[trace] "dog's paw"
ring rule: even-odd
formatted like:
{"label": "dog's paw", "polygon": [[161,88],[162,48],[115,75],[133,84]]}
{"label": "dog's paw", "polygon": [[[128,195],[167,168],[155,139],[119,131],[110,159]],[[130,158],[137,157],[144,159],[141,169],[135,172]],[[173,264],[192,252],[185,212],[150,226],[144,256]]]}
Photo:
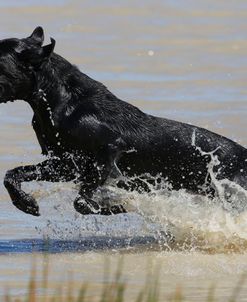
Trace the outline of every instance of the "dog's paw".
{"label": "dog's paw", "polygon": [[98,214],[100,214],[100,208],[98,204],[94,201],[91,199],[86,197],[84,200],[80,195],[79,198],[78,196],[74,202],[74,206],[75,210],[83,215]]}
{"label": "dog's paw", "polygon": [[17,199],[13,200],[13,204],[20,210],[28,214],[30,214],[34,216],[40,216],[39,209],[39,207],[35,199],[31,196],[25,193],[24,193]]}
{"label": "dog's paw", "polygon": [[116,206],[106,207],[100,207],[100,209],[97,214],[99,215],[103,215],[106,216],[120,214],[127,213],[127,212],[123,206],[121,205],[114,205]]}
{"label": "dog's paw", "polygon": [[126,212],[125,208],[121,205],[117,205],[109,207],[102,207],[96,202],[89,198],[86,198],[84,199],[80,196],[76,198],[76,200],[74,202],[74,208],[75,208],[77,212],[81,213],[83,215],[91,215],[89,214],[96,215],[105,215],[105,216],[123,213],[127,213]]}

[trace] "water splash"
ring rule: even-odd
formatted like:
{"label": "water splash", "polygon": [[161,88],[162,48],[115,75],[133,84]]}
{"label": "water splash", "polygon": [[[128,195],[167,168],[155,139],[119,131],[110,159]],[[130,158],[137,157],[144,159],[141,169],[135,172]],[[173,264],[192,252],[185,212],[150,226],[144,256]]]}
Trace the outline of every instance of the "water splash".
{"label": "water splash", "polygon": [[146,194],[130,193],[125,195],[125,203],[134,208],[136,213],[138,213],[148,221],[155,223],[158,230],[169,230],[175,237],[175,247],[189,249],[215,250],[222,251],[232,249],[236,250],[245,248],[247,241],[247,214],[246,210],[247,196],[245,191],[228,181],[221,182],[232,188],[236,189],[234,198],[239,204],[222,203],[222,200],[217,198],[211,199],[205,196],[193,195],[188,193],[184,190],[174,191],[154,191],[150,194]]}
{"label": "water splash", "polygon": [[[114,182],[110,183],[96,192],[94,198],[102,203],[106,202],[110,204],[123,204],[129,213],[104,217],[95,215],[82,216],[73,209],[73,202],[78,190],[75,185],[69,184],[37,184],[34,195],[39,201],[44,224],[37,226],[38,233],[46,237],[54,238],[79,240],[88,236],[100,236],[130,238],[138,236],[154,236],[161,245],[160,248],[164,248],[188,250],[200,250],[211,252],[245,251],[247,247],[247,192],[238,185],[227,180],[222,180],[217,184],[232,191],[231,196],[232,202],[222,200],[217,197],[213,199],[203,196],[190,194],[184,190],[175,191],[171,190],[165,181],[157,184],[149,184],[150,193],[128,192],[117,187]],[[176,240],[162,240],[167,233],[173,235]]]}

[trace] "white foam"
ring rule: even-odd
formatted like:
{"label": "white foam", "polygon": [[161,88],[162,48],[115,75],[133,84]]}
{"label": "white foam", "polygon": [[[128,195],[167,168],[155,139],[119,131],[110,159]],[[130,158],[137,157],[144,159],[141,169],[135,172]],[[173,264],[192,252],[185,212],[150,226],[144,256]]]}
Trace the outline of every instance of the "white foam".
{"label": "white foam", "polygon": [[231,188],[232,197],[232,203],[226,200],[222,202],[220,198],[211,199],[205,196],[189,194],[185,190],[173,191],[163,185],[161,188],[153,187],[150,193],[129,192],[118,188],[113,184],[109,184],[103,189],[99,189],[93,198],[101,203],[122,204],[130,213],[110,216],[82,216],[74,210],[73,205],[78,189],[74,185],[61,183],[56,185],[40,183],[33,194],[39,201],[43,221],[43,225],[38,227],[39,233],[45,236],[63,239],[79,239],[85,236],[92,235],[126,237],[165,233],[169,230],[175,237],[175,242],[170,248],[189,249],[212,250],[224,252],[231,250],[243,250],[247,245],[247,195],[245,190],[230,181],[225,180],[219,182],[223,190]]}

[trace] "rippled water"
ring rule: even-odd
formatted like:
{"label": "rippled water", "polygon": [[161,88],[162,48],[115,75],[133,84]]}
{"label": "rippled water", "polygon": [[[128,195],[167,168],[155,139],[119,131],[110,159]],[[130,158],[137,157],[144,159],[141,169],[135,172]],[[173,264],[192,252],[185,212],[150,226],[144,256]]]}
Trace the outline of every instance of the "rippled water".
{"label": "rippled water", "polygon": [[[229,1],[194,1],[96,1],[41,1],[0,1],[0,37],[22,37],[31,33],[35,26],[42,25],[46,31],[46,42],[52,35],[57,41],[56,52],[78,65],[83,72],[107,85],[109,89],[121,98],[139,107],[146,112],[198,125],[224,135],[247,147],[246,90],[247,66],[247,3],[241,0]],[[116,198],[123,200],[135,212],[113,217],[83,217],[75,213],[72,204],[77,189],[72,184],[25,184],[25,189],[32,192],[39,201],[42,216],[36,219],[19,211],[12,205],[4,187],[0,183],[0,295],[3,295],[5,286],[16,287],[15,294],[24,295],[31,262],[29,252],[47,250],[42,237],[50,237],[49,252],[58,254],[50,256],[53,267],[51,277],[55,289],[59,280],[57,276],[70,270],[83,280],[93,281],[96,289],[102,282],[104,256],[109,253],[113,269],[117,262],[119,248],[125,255],[126,268],[123,273],[130,284],[129,298],[144,284],[145,268],[151,257],[161,264],[161,290],[170,293],[179,283],[184,289],[186,298],[190,301],[205,301],[207,287],[216,282],[218,298],[222,302],[230,294],[237,280],[247,268],[246,244],[247,236],[247,213],[245,209],[245,193],[235,188],[235,209],[216,200],[212,202],[204,198],[192,196],[183,191],[170,193],[165,190],[157,190],[142,196],[136,193],[127,194],[109,185],[108,188]],[[23,101],[0,105],[0,178],[2,183],[5,171],[19,165],[34,163],[42,160],[39,147],[30,124],[32,115],[30,108]],[[167,245],[162,235],[167,231],[174,233],[176,240]],[[246,301],[247,285],[241,294],[241,301]]]}

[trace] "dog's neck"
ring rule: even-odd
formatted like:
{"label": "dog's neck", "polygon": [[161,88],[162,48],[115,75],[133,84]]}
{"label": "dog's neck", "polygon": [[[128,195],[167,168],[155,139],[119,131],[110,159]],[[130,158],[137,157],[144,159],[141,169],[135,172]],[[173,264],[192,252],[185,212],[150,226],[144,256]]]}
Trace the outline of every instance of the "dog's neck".
{"label": "dog's neck", "polygon": [[52,110],[58,106],[67,106],[71,102],[83,101],[83,99],[86,99],[88,95],[94,91],[94,87],[102,87],[102,89],[106,89],[106,87],[82,73],[78,69],[63,58],[57,54],[53,54],[48,62],[44,64],[40,70],[34,72],[34,81],[33,90],[32,94],[27,101],[33,109],[37,107],[33,104],[39,99],[45,98],[49,105]]}

